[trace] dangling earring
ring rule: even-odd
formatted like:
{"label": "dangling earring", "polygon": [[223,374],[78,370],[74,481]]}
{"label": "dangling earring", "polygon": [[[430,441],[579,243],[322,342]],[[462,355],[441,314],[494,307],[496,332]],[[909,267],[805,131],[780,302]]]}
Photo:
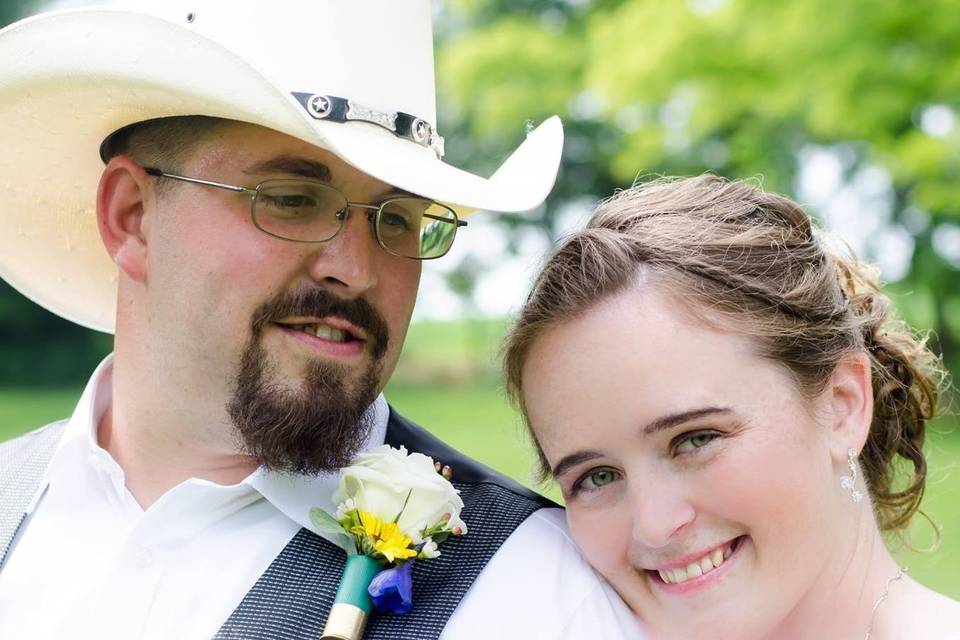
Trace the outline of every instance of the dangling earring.
{"label": "dangling earring", "polygon": [[856,463],[857,453],[853,448],[849,448],[847,452],[848,456],[848,467],[850,471],[849,475],[845,475],[841,476],[840,483],[842,488],[851,492],[851,498],[854,503],[858,503],[862,500],[863,495],[856,487],[856,482],[858,474],[858,469]]}

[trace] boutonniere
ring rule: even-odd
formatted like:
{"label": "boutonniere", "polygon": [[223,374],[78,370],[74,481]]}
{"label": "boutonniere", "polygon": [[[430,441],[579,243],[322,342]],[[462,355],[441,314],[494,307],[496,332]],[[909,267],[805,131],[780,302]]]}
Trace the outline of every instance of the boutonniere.
{"label": "boutonniere", "polygon": [[351,465],[342,469],[340,482],[331,499],[337,507],[335,515],[314,507],[310,512],[311,520],[318,530],[335,536],[348,555],[335,600],[322,635],[322,640],[360,640],[372,607],[398,614],[407,613],[412,607],[412,569],[415,562],[440,556],[438,545],[451,535],[464,535],[467,527],[459,517],[464,503],[450,481],[452,473],[449,467],[442,467],[427,456],[384,445],[358,455]]}

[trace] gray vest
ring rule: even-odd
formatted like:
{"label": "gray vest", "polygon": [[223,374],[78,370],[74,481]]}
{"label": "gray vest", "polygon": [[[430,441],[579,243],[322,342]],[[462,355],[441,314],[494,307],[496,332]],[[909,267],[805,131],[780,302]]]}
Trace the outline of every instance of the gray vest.
{"label": "gray vest", "polygon": [[[465,504],[462,516],[470,532],[462,538],[450,538],[442,545],[440,558],[414,564],[414,607],[407,615],[373,614],[364,636],[368,640],[428,640],[438,638],[445,624],[468,589],[503,542],[533,511],[553,503],[452,449],[415,424],[391,411],[385,442],[423,453],[454,469],[454,482]],[[259,578],[218,632],[216,639],[314,640],[320,636],[334,597],[345,558],[344,551],[306,529],[300,530]],[[11,543],[24,520],[27,508],[40,486],[46,467],[64,428],[62,421],[0,445],[0,571]]]}

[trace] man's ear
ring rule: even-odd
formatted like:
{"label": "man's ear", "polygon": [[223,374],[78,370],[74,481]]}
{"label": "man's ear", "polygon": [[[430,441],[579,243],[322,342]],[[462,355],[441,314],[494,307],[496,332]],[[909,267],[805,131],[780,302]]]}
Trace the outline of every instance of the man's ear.
{"label": "man's ear", "polygon": [[873,415],[873,400],[871,363],[867,354],[860,352],[845,356],[836,367],[830,378],[829,384],[825,392],[830,410],[831,446],[831,455],[837,463],[845,463],[847,459],[847,451],[852,448],[857,452],[861,451],[868,437]]}
{"label": "man's ear", "polygon": [[147,282],[147,245],[144,222],[145,213],[152,194],[149,183],[149,177],[139,165],[127,156],[116,156],[109,161],[102,173],[99,184],[97,198],[97,216],[100,235],[107,251],[123,274],[136,282]]}

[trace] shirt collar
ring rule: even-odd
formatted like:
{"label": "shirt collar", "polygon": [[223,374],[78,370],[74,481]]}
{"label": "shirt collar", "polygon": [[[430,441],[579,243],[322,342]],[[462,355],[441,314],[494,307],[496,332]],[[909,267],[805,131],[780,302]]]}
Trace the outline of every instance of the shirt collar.
{"label": "shirt collar", "polygon": [[[309,513],[311,508],[318,507],[333,515],[337,507],[332,503],[332,494],[339,484],[340,472],[323,473],[313,476],[298,474],[285,474],[273,472],[260,468],[245,480],[278,509],[299,525],[335,542],[332,536],[316,529],[310,520]],[[365,451],[384,444],[389,414],[389,407],[382,393],[368,409],[366,416],[371,422],[371,427],[367,437],[360,451]]]}
{"label": "shirt collar", "polygon": [[[34,505],[47,485],[60,479],[68,480],[75,471],[77,463],[92,465],[107,475],[122,488],[124,480],[124,472],[110,454],[100,447],[97,440],[97,426],[112,401],[112,375],[113,355],[105,358],[93,373],[68,423],[49,464],[43,488],[34,501]],[[282,513],[299,525],[332,540],[332,536],[317,530],[310,521],[309,510],[317,506],[332,514],[336,508],[332,501],[332,495],[339,482],[340,472],[331,472],[313,475],[280,473],[269,471],[261,467],[241,482],[253,488]],[[366,411],[365,418],[371,421],[371,427],[360,451],[365,451],[384,444],[390,410],[385,398],[381,393]]]}
{"label": "shirt collar", "polygon": [[48,466],[44,486],[61,478],[68,481],[75,471],[75,464],[89,463],[113,476],[118,474],[122,483],[122,470],[109,454],[97,444],[97,430],[100,420],[109,407],[112,400],[112,373],[113,355],[108,355],[97,367],[88,382],[67,424]]}

